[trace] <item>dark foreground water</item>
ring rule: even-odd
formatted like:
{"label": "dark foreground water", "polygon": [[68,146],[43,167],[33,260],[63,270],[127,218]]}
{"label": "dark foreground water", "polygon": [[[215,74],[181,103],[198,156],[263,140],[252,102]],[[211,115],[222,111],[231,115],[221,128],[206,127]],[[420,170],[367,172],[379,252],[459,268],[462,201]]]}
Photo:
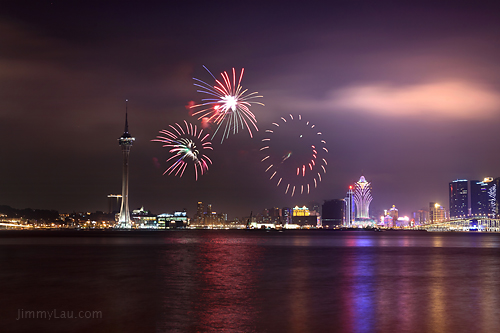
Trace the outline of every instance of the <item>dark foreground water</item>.
{"label": "dark foreground water", "polygon": [[227,231],[105,232],[0,231],[0,331],[68,332],[386,332],[500,332],[500,234],[456,233],[337,231],[296,231],[274,232]]}

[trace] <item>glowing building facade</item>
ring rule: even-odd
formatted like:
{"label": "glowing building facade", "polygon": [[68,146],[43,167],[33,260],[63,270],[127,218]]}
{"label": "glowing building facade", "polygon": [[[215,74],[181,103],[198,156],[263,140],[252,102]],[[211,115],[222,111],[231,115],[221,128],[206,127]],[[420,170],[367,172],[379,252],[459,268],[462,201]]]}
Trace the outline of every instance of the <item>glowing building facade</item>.
{"label": "glowing building facade", "polygon": [[474,180],[469,181],[464,179],[452,181],[449,185],[449,204],[450,202],[449,216],[451,219],[481,216],[488,216],[493,217],[497,215],[497,190],[498,182],[491,177],[487,177],[482,180],[484,181]]}
{"label": "glowing building facade", "polygon": [[164,213],[157,216],[158,226],[159,229],[182,229],[186,228],[189,224],[189,218],[187,217],[187,213],[184,209],[184,211],[175,211],[173,214],[169,213]]}
{"label": "glowing building facade", "polygon": [[487,177],[482,180],[484,181],[471,180],[469,184],[470,202],[470,216],[487,216],[494,217],[496,214],[496,202],[496,183],[492,177]]}
{"label": "glowing building facade", "polygon": [[389,215],[391,216],[394,222],[397,221],[398,221],[399,215],[398,209],[397,209],[394,204],[389,211],[388,214]]}
{"label": "glowing building facade", "polygon": [[371,183],[366,181],[365,177],[361,176],[359,180],[355,185],[354,191],[354,195],[353,195],[356,208],[356,219],[369,219],[369,206],[372,200],[371,189]]}
{"label": "glowing building facade", "polygon": [[296,224],[300,227],[315,227],[319,226],[321,222],[321,218],[316,211],[311,211],[305,206],[301,207],[295,206],[292,210],[292,224]]}
{"label": "glowing building facade", "polygon": [[412,213],[413,220],[414,220],[417,225],[424,225],[428,223],[429,219],[429,213],[427,210],[423,209],[422,209]]}
{"label": "glowing building facade", "polygon": [[355,209],[353,193],[353,187],[351,184],[344,200],[345,204],[344,211],[344,226],[348,226],[349,227],[353,224],[355,213]]}
{"label": "glowing building facade", "polygon": [[470,198],[468,188],[468,180],[464,179],[456,180],[449,183],[449,207],[450,217],[453,218],[464,217],[469,216],[470,212],[469,211],[470,203],[469,205]]}
{"label": "glowing building facade", "polygon": [[492,182],[488,190],[489,203],[491,215],[492,217],[497,218],[499,217],[499,196],[500,182],[500,178],[495,178]]}
{"label": "glowing building facade", "polygon": [[289,207],[284,207],[281,209],[282,213],[282,223],[283,225],[287,225],[292,223],[292,209]]}
{"label": "glowing building facade", "polygon": [[206,213],[204,210],[204,206],[202,202],[198,202],[197,207],[197,212],[193,219],[192,225],[197,226],[202,226],[219,227],[227,224],[227,214],[214,212],[211,204],[206,204]]}
{"label": "glowing building facade", "polygon": [[122,148],[123,158],[122,187],[122,199],[120,212],[118,222],[118,228],[131,228],[131,223],[129,207],[128,199],[129,177],[129,157],[130,149],[136,138],[132,137],[128,131],[128,113],[126,108],[125,130],[121,137],[118,140],[119,144]]}
{"label": "glowing building facade", "polygon": [[430,223],[436,223],[445,221],[447,219],[446,212],[445,208],[438,203],[434,202],[430,202],[429,207],[429,219]]}

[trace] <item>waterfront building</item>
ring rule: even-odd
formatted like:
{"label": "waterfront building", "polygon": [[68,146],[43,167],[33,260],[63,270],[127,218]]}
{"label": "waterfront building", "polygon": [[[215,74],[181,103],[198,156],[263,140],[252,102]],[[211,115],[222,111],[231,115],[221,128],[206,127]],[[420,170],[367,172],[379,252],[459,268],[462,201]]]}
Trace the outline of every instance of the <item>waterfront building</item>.
{"label": "waterfront building", "polygon": [[320,221],[321,217],[319,215],[316,211],[311,211],[305,206],[301,207],[295,206],[292,211],[292,224],[298,225],[300,227],[316,227],[320,225]]}
{"label": "waterfront building", "polygon": [[349,187],[348,191],[344,200],[345,204],[344,211],[344,221],[343,225],[349,227],[353,225],[355,214],[355,209],[353,193],[353,185],[349,186]]}
{"label": "waterfront building", "polygon": [[470,215],[469,209],[470,205],[469,203],[468,186],[469,182],[464,179],[458,179],[449,183],[449,206],[450,218],[456,218],[465,217]]}
{"label": "waterfront building", "polygon": [[273,224],[278,225],[282,224],[282,213],[281,209],[277,208],[278,207],[274,207],[272,208],[266,209],[267,214],[267,218],[268,222]]}
{"label": "waterfront building", "polygon": [[123,157],[122,184],[122,199],[120,213],[117,226],[120,228],[131,228],[131,221],[130,217],[128,196],[129,190],[129,157],[130,149],[135,139],[129,132],[128,127],[128,115],[127,104],[126,109],[125,128],[124,132],[118,140],[120,145],[122,149]]}
{"label": "waterfront building", "polygon": [[[474,216],[487,216],[489,207],[488,202],[488,183],[486,182],[475,180],[471,180],[469,183],[469,214],[467,215]],[[451,217],[451,211],[450,214]]]}
{"label": "waterfront building", "polygon": [[389,215],[392,217],[393,225],[394,226],[396,226],[396,220],[397,222],[399,217],[398,213],[398,209],[397,209],[394,204],[389,211],[388,214]]}
{"label": "waterfront building", "polygon": [[497,202],[496,198],[497,194],[496,193],[497,185],[495,181],[492,177],[485,177],[482,181],[476,180],[471,180],[469,181],[464,179],[452,181],[449,185],[450,218],[462,218],[474,216],[496,216],[496,206]]}
{"label": "waterfront building", "polygon": [[403,216],[405,217],[398,217],[396,224],[398,228],[406,227],[415,226],[410,224],[410,218],[407,216]]}
{"label": "waterfront building", "polygon": [[420,225],[424,225],[428,223],[429,217],[429,212],[423,209],[417,211],[412,213],[412,217],[415,222],[415,224]]}
{"label": "waterfront building", "polygon": [[395,226],[394,222],[393,217],[387,214],[383,218],[383,223],[386,228],[393,228]]}
{"label": "waterfront building", "polygon": [[197,210],[195,215],[193,219],[193,224],[196,225],[202,225],[204,221],[204,206],[202,202],[201,201],[197,203]]}
{"label": "waterfront building", "polygon": [[202,202],[198,202],[197,205],[197,215],[202,216],[204,211],[204,207]]}
{"label": "waterfront building", "polygon": [[207,211],[207,213],[205,216],[205,225],[208,225],[213,227],[217,227],[225,225],[227,221],[227,214],[219,214],[216,212],[212,211],[209,215]]}
{"label": "waterfront building", "polygon": [[310,214],[309,210],[306,206],[300,207],[299,206],[295,206],[292,210],[293,216],[309,216]]}
{"label": "waterfront building", "polygon": [[257,218],[254,214],[253,216],[253,212],[250,212],[250,215],[242,218],[242,224],[246,225],[248,227],[255,227],[257,224]]}
{"label": "waterfront building", "polygon": [[227,214],[218,214],[212,210],[212,204],[207,204],[207,210],[208,211],[204,212],[203,207],[204,207],[202,202],[198,202],[197,208],[197,212],[193,220],[193,225],[198,226],[202,226],[219,227],[227,224]]}
{"label": "waterfront building", "polygon": [[429,219],[430,223],[435,223],[442,222],[446,220],[446,212],[445,208],[438,203],[434,202],[430,202],[429,207]]}
{"label": "waterfront building", "polygon": [[149,211],[144,209],[144,207],[141,207],[141,208],[137,210],[133,210],[132,214],[131,215],[131,228],[140,229],[158,229],[157,216]]}
{"label": "waterfront building", "polygon": [[261,216],[259,217],[261,218],[260,221],[262,223],[269,223],[270,219],[269,215],[269,211],[268,209],[264,209]]}
{"label": "waterfront building", "polygon": [[369,206],[372,200],[371,189],[371,183],[366,181],[365,177],[361,176],[359,180],[355,185],[354,190],[354,200],[356,208],[356,219],[370,219],[369,212]]}
{"label": "waterfront building", "polygon": [[289,207],[283,207],[281,210],[282,217],[282,221],[283,225],[287,225],[292,223],[292,209]]}
{"label": "waterfront building", "polygon": [[325,200],[322,206],[321,222],[322,228],[329,229],[341,226],[343,222],[344,211],[345,203],[345,199],[335,199],[331,200]]}
{"label": "waterfront building", "polygon": [[189,219],[185,210],[183,211],[176,211],[172,214],[173,213],[165,213],[157,215],[158,229],[182,229],[186,228],[189,224]]}
{"label": "waterfront building", "polygon": [[491,196],[496,196],[496,185],[494,182],[492,177],[487,177],[482,180],[484,181],[471,180],[469,184],[470,202],[470,216],[495,216],[495,206],[492,202]]}
{"label": "waterfront building", "polygon": [[499,201],[500,177],[498,177],[493,180],[491,185],[488,191],[489,200],[490,208],[492,216],[496,218],[500,218],[499,206],[500,208]]}

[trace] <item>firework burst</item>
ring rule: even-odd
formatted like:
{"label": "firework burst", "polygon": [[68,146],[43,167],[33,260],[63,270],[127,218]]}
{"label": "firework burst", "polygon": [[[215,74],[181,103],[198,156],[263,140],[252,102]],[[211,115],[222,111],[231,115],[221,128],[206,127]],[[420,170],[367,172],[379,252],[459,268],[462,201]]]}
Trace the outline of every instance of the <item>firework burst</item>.
{"label": "firework burst", "polygon": [[185,129],[179,124],[175,122],[175,126],[169,125],[170,129],[159,131],[160,135],[157,135],[156,139],[150,140],[163,143],[163,147],[167,147],[172,156],[165,161],[173,163],[167,168],[163,174],[171,175],[175,172],[174,176],[182,177],[188,164],[193,163],[194,167],[196,181],[198,178],[198,173],[202,175],[207,171],[209,166],[212,162],[209,157],[202,152],[208,150],[213,150],[211,141],[207,141],[208,133],[203,135],[203,129],[198,129],[196,125],[184,121]]}
{"label": "firework burst", "polygon": [[276,181],[276,187],[281,185],[285,187],[285,194],[290,194],[292,197],[297,194],[309,194],[312,187],[316,188],[318,184],[322,179],[322,175],[326,173],[327,162],[325,156],[328,152],[326,145],[326,141],[322,139],[322,133],[315,129],[315,125],[308,121],[302,120],[301,114],[295,117],[290,114],[288,118],[281,117],[280,121],[273,123],[272,129],[266,130],[267,137],[261,140],[265,145],[260,149],[266,156],[260,160],[266,167],[265,172],[270,174],[270,180]]}
{"label": "firework burst", "polygon": [[204,98],[200,104],[190,106],[190,108],[202,108],[191,115],[198,117],[198,120],[203,119],[218,125],[212,137],[212,141],[219,129],[223,128],[223,132],[221,142],[232,133],[237,134],[240,128],[248,130],[250,137],[253,137],[252,128],[258,131],[255,115],[249,110],[252,103],[265,106],[263,103],[253,101],[253,99],[262,97],[257,92],[247,93],[249,89],[243,89],[241,83],[244,72],[244,68],[242,69],[238,79],[234,67],[232,70],[232,77],[225,71],[221,73],[222,81],[218,80],[204,65],[203,67],[208,71],[215,81],[215,85],[211,85],[194,77],[195,83],[193,84],[199,88],[197,92],[208,95],[210,98]]}

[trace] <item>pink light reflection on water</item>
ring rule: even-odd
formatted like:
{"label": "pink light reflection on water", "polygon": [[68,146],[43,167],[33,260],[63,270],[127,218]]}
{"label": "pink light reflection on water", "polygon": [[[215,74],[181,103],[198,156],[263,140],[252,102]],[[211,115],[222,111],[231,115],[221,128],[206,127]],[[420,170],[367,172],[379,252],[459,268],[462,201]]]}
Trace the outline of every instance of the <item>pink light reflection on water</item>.
{"label": "pink light reflection on water", "polygon": [[254,331],[254,316],[256,311],[251,301],[255,290],[258,268],[259,251],[256,251],[252,244],[248,244],[248,240],[229,239],[225,237],[211,237],[206,239],[196,255],[196,266],[198,277],[197,302],[194,306],[197,316],[197,323],[196,328],[201,331],[210,330],[242,331],[249,332]]}

